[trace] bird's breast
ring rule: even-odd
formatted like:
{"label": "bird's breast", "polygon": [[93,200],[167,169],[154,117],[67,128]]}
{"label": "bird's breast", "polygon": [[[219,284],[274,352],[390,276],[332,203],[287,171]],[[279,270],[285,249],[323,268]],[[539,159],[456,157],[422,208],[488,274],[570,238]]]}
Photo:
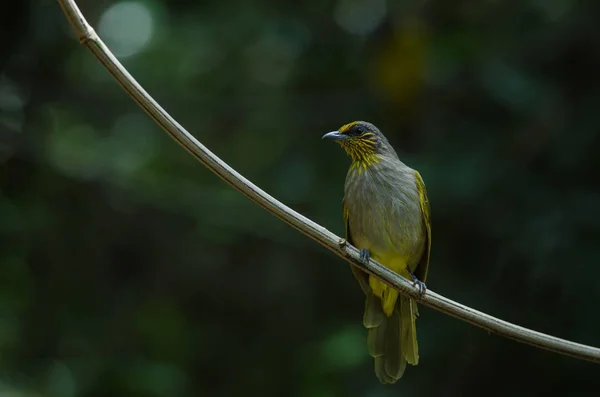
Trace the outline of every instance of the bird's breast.
{"label": "bird's breast", "polygon": [[352,242],[360,249],[368,249],[377,260],[389,267],[396,267],[391,263],[386,262],[398,261],[411,265],[416,264],[421,257],[424,247],[424,228],[419,198],[413,170],[405,166],[389,169],[369,170],[362,172],[349,172],[346,180],[344,201],[348,212],[349,234]]}

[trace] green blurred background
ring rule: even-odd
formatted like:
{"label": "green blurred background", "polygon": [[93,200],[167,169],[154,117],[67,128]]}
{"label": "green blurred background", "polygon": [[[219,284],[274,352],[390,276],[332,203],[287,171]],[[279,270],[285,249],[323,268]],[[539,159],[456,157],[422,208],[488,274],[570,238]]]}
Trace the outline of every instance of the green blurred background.
{"label": "green blurred background", "polygon": [[[424,307],[418,322],[421,362],[392,387],[379,385],[366,349],[366,331],[362,328],[363,296],[346,263],[265,212],[206,170],[150,121],[84,47],[80,46],[55,0],[4,1],[0,15],[0,355],[0,397],[193,396],[468,396],[599,395],[600,367],[509,341]],[[216,154],[269,193],[337,234],[342,234],[341,201],[348,160],[338,146],[320,139],[323,134],[353,120],[369,120],[381,128],[407,164],[420,171],[428,187],[433,219],[433,249],[428,288],[502,319],[571,340],[600,347],[600,111],[600,55],[599,2],[562,0],[474,1],[309,0],[291,1],[80,0],[85,16],[132,74],[171,114]]]}

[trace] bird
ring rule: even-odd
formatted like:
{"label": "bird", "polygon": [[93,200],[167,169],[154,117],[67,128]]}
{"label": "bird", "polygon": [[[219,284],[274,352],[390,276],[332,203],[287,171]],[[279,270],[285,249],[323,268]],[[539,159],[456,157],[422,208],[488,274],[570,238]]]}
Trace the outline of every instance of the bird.
{"label": "bird", "polygon": [[[412,280],[422,295],[426,289],[425,281],[427,277],[431,248],[431,234],[430,207],[424,182],[419,172],[404,164],[381,131],[373,124],[363,121],[354,121],[326,134],[322,138],[338,142],[352,160],[345,181],[343,203],[343,217],[346,229],[346,240],[360,250],[360,260],[367,263],[370,257],[405,278]],[[366,297],[363,325],[368,329],[367,344],[369,353],[374,359],[375,373],[382,384],[393,384],[403,376],[407,364],[417,365],[419,361],[418,345],[416,331],[416,319],[419,314],[416,301],[401,295],[387,284],[351,265],[353,273]]]}

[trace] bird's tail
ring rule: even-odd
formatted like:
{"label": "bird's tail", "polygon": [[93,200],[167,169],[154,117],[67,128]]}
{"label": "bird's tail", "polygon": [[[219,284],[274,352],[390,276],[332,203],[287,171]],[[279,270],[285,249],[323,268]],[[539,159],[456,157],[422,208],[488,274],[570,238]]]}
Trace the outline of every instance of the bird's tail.
{"label": "bird's tail", "polygon": [[406,368],[406,364],[417,365],[419,360],[416,332],[416,318],[418,314],[416,302],[408,298],[398,295],[393,312],[388,316],[384,313],[381,299],[368,292],[363,322],[368,331],[368,337],[367,341],[369,353],[375,360],[375,373],[382,383],[394,383],[401,378]]}

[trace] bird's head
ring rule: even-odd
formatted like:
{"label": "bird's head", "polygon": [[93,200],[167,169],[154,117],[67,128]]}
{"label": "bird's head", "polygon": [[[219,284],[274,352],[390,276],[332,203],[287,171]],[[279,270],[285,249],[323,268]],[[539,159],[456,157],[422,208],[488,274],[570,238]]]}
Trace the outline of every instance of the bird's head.
{"label": "bird's head", "polygon": [[328,139],[338,142],[350,157],[354,163],[361,163],[367,166],[374,162],[378,162],[378,157],[389,145],[386,139],[376,126],[370,123],[362,121],[356,121],[344,125],[337,131],[333,131],[326,134],[321,138]]}

